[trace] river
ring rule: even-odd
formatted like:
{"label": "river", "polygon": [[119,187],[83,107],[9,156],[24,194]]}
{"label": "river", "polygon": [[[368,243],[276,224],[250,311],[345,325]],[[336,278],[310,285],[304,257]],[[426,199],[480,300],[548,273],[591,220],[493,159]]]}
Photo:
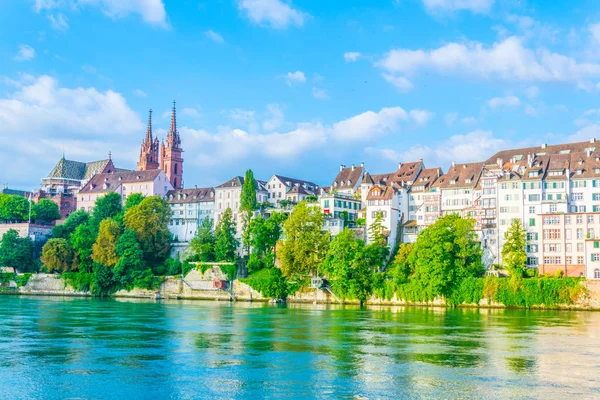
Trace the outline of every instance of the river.
{"label": "river", "polygon": [[204,302],[42,297],[0,296],[0,398],[37,399],[76,398],[81,399],[310,398],[458,398],[462,399],[525,398],[555,399],[600,397],[600,312],[536,311],[492,309],[456,309],[407,307],[359,309],[355,307]]}

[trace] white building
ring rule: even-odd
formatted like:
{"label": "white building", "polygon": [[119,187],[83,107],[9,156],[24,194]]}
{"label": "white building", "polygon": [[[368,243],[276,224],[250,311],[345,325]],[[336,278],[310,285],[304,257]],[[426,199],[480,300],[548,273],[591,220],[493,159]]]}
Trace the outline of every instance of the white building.
{"label": "white building", "polygon": [[162,198],[173,188],[166,175],[162,170],[148,170],[146,171],[126,171],[96,174],[77,194],[77,208],[89,211],[93,209],[96,200],[100,197],[113,192],[117,193],[121,196],[123,204],[129,195],[139,193],[145,196],[158,196]]}
{"label": "white building", "polygon": [[213,188],[196,188],[194,189],[188,189],[172,190],[167,193],[165,197],[166,201],[170,205],[172,212],[169,228],[176,242],[188,242],[197,235],[198,227],[204,219],[209,218],[212,223],[215,206],[215,193]]}
{"label": "white building", "polygon": [[266,183],[267,196],[268,200],[271,204],[276,205],[282,200],[290,201],[295,203],[303,200],[308,196],[314,196],[319,188],[319,186],[312,182],[286,177],[279,175],[273,175]]}
{"label": "white building", "polygon": [[359,188],[364,175],[364,163],[359,166],[355,166],[354,164],[350,167],[346,167],[345,165],[341,165],[338,174],[331,185],[330,192],[335,192],[344,195],[353,196]]}
{"label": "white building", "polygon": [[[366,223],[369,228],[375,221],[378,215],[381,215],[384,228],[384,233],[387,237],[388,245],[391,249],[396,245],[398,228],[402,222],[402,213],[400,209],[400,205],[402,201],[401,189],[394,186],[373,186],[369,191],[367,198],[367,204]],[[371,243],[371,238],[367,236],[367,243]]]}
{"label": "white building", "polygon": [[[215,196],[214,222],[215,226],[220,220],[223,214],[227,208],[232,209],[233,219],[237,224],[237,229],[238,233],[241,233],[242,227],[242,220],[239,215],[241,192],[245,177],[237,176],[214,188]],[[268,201],[268,192],[265,186],[266,182],[257,180],[255,186],[257,203],[263,203]]]}

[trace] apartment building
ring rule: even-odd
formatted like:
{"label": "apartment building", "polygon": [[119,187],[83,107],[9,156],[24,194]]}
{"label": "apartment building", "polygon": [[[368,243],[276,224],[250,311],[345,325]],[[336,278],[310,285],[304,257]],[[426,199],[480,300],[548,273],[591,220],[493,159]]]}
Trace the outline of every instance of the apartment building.
{"label": "apartment building", "polygon": [[314,196],[319,188],[319,186],[313,182],[277,175],[273,175],[266,183],[265,187],[267,191],[267,198],[270,203],[276,206],[280,200],[286,200],[294,202],[298,202],[303,200],[308,196]]}
{"label": "apartment building", "polygon": [[460,164],[456,164],[453,162],[448,172],[437,179],[433,186],[440,191],[441,197],[441,209],[442,215],[457,213],[463,216],[468,216],[472,213],[474,198],[474,193],[483,169],[483,162]]}
{"label": "apartment building", "polygon": [[[238,233],[241,232],[242,226],[242,222],[241,217],[239,217],[241,193],[245,177],[237,176],[214,188],[215,203],[214,214],[214,220],[215,226],[219,221],[227,208],[231,209],[233,215],[233,219],[237,224]],[[263,203],[268,201],[268,190],[265,188],[266,182],[258,180],[255,180],[256,197],[257,203]]]}
{"label": "apartment building", "polygon": [[202,188],[171,190],[166,194],[165,198],[172,211],[171,219],[169,225],[169,229],[172,234],[175,241],[187,243],[196,236],[198,227],[206,217],[212,221],[215,207],[215,194],[214,190],[211,186],[210,188]]}
{"label": "apartment building", "polygon": [[353,196],[360,186],[365,171],[363,162],[358,167],[353,164],[351,167],[347,167],[341,164],[339,172],[332,183],[330,191],[349,196]]}
{"label": "apartment building", "polygon": [[[371,226],[379,214],[382,218],[382,224],[385,228],[384,233],[387,237],[388,245],[392,248],[396,245],[398,227],[402,222],[401,201],[402,203],[401,189],[394,184],[387,186],[375,186],[370,189],[367,198],[367,204],[366,223],[368,227]],[[371,243],[371,238],[367,237],[367,243]]]}

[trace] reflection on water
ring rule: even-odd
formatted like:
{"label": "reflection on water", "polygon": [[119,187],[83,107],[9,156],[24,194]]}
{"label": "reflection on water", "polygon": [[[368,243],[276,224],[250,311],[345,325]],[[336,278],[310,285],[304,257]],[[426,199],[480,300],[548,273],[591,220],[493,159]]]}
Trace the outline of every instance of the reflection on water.
{"label": "reflection on water", "polygon": [[360,309],[356,307],[212,303],[206,302],[162,302],[134,300],[22,297],[0,296],[0,398],[116,398],[137,399],[160,398],[350,398],[354,397],[379,398],[591,398],[600,396],[600,313],[544,311],[408,308],[378,308]]}

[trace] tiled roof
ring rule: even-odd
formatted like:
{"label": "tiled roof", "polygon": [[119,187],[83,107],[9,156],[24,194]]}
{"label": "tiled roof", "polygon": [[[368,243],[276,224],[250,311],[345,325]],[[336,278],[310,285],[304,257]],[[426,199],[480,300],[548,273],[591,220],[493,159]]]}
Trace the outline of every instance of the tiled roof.
{"label": "tiled roof", "polygon": [[390,199],[394,196],[395,192],[394,188],[390,186],[375,186],[371,188],[367,196],[367,200],[386,200]]}
{"label": "tiled roof", "polygon": [[27,197],[33,192],[28,191],[11,189],[7,188],[3,188],[0,192],[1,194],[10,195],[15,195],[23,197]]}
{"label": "tiled roof", "polygon": [[356,183],[360,181],[363,173],[364,167],[360,166],[344,167],[342,166],[340,171],[334,180],[331,186],[336,189],[346,189],[353,188]]}
{"label": "tiled roof", "polygon": [[117,172],[96,174],[78,193],[104,193],[113,191],[123,183],[144,182],[153,182],[162,171],[163,170],[149,170],[145,171],[135,171]]}
{"label": "tiled roof", "polygon": [[172,190],[168,192],[165,197],[167,203],[188,203],[209,202],[214,201],[214,189],[211,187],[207,188],[200,188],[188,189]]}
{"label": "tiled roof", "polygon": [[371,175],[372,178],[375,184],[380,185],[388,185],[390,182],[390,178],[395,173],[391,172],[393,173],[375,174]]}
{"label": "tiled roof", "polygon": [[286,193],[289,194],[293,194],[310,195],[314,193],[310,192],[309,192],[299,185],[295,185]]}
{"label": "tiled roof", "polygon": [[469,187],[473,188],[477,185],[484,163],[482,162],[475,162],[477,163],[457,164],[453,165],[448,171],[447,173],[439,177],[434,183],[433,187],[444,189],[446,188]]}
{"label": "tiled roof", "polygon": [[[217,186],[216,189],[220,189],[236,187],[242,187],[244,182],[244,177],[240,176],[236,176],[222,184]],[[255,179],[256,185],[255,185],[257,190],[259,190],[264,191],[266,186],[266,182],[261,180]]]}
{"label": "tiled roof", "polygon": [[361,184],[367,184],[374,185],[375,183],[373,179],[369,173],[367,172],[364,173],[363,178]]}
{"label": "tiled roof", "polygon": [[317,189],[318,185],[313,182],[287,177],[279,175],[273,175],[276,177],[283,183],[290,187],[296,185],[307,185]]}
{"label": "tiled roof", "polygon": [[[425,168],[420,171],[416,178],[411,187],[411,191],[425,191],[430,188],[431,188],[433,184],[443,173],[442,169],[439,167],[434,168]],[[424,189],[419,189],[421,187]]]}
{"label": "tiled roof", "polygon": [[61,179],[76,180],[80,181],[84,180],[88,180],[96,174],[102,172],[112,161],[109,159],[85,163],[71,160],[67,160],[63,157],[58,162],[46,179]]}
{"label": "tiled roof", "polygon": [[423,167],[423,163],[421,159],[420,161],[415,162],[411,162],[400,164],[398,170],[390,176],[390,181],[397,183],[402,183],[405,185],[411,185],[414,181],[417,175]]}
{"label": "tiled roof", "polygon": [[503,150],[498,152],[484,162],[488,165],[498,164],[498,162],[504,163],[514,158],[519,159],[526,159],[528,154],[535,155],[547,155],[565,153],[565,154],[574,153],[579,153],[584,152],[589,149],[593,151],[600,148],[600,144],[594,139],[584,142],[579,142],[563,144],[549,145],[543,145],[535,147]]}

